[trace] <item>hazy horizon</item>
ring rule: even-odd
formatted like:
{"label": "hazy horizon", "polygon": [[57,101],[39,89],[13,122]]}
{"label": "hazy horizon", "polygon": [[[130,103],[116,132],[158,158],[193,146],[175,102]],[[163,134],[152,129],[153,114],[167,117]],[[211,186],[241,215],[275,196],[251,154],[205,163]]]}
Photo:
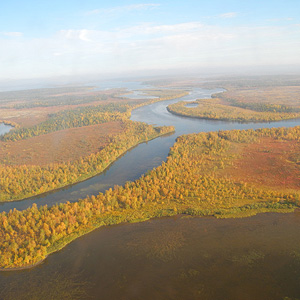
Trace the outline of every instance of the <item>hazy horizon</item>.
{"label": "hazy horizon", "polygon": [[255,69],[265,72],[269,70],[282,70],[286,73],[295,72],[300,65],[300,29],[299,2],[293,0],[279,1],[225,1],[215,0],[206,2],[188,0],[184,2],[164,1],[118,1],[108,2],[92,0],[83,1],[38,1],[34,0],[22,1],[5,1],[0,4],[2,15],[0,21],[0,62],[0,82],[24,79],[50,78],[59,77],[66,78],[98,75],[105,78],[162,74],[181,72],[207,74],[231,72]]}
{"label": "hazy horizon", "polygon": [[150,71],[146,70],[135,73],[133,72],[125,72],[122,74],[87,74],[80,76],[63,76],[44,77],[0,80],[0,92],[46,88],[52,88],[70,86],[75,86],[92,85],[96,82],[115,81],[138,81],[155,79],[160,78],[168,79],[173,78],[177,78],[204,79],[222,77],[237,77],[237,78],[249,76],[300,76],[300,66],[274,66],[270,67],[259,67],[237,68],[238,69],[231,68],[225,69],[219,68],[208,70],[188,70],[184,69],[180,70],[156,70]]}

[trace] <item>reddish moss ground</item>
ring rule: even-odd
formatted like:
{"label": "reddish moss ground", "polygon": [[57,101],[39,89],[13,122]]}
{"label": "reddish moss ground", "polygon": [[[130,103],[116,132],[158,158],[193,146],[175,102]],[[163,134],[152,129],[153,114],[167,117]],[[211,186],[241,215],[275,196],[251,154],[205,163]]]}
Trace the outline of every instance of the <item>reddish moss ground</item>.
{"label": "reddish moss ground", "polygon": [[104,147],[109,141],[109,135],[116,135],[122,131],[122,123],[118,121],[119,122],[109,122],[97,125],[78,128],[67,129],[27,139],[14,142],[0,142],[0,163],[12,165],[24,164],[31,165],[42,165],[57,162],[71,161],[98,151]]}
{"label": "reddish moss ground", "polygon": [[263,138],[259,144],[255,143],[245,145],[241,145],[240,151],[238,159],[233,160],[233,165],[224,170],[227,175],[235,179],[261,186],[271,187],[277,189],[299,189],[300,185],[300,169],[299,165],[291,160],[291,157],[296,153],[300,153],[300,143],[296,141],[284,141],[274,140],[270,138]]}
{"label": "reddish moss ground", "polygon": [[251,103],[253,102],[279,104],[284,104],[292,106],[300,106],[300,99],[299,95],[300,91],[300,86],[280,86],[278,87],[263,87],[241,88],[235,88],[225,92],[221,94],[221,98],[226,99],[235,99],[241,101],[245,103]]}
{"label": "reddish moss ground", "polygon": [[120,100],[112,99],[107,99],[109,100],[98,101],[81,104],[75,105],[65,105],[49,107],[38,107],[21,109],[7,108],[0,109],[0,120],[6,120],[17,123],[22,127],[28,127],[33,126],[42,122],[46,120],[49,114],[53,114],[65,110],[76,109],[74,108],[93,105],[107,104],[113,102],[120,102]]}

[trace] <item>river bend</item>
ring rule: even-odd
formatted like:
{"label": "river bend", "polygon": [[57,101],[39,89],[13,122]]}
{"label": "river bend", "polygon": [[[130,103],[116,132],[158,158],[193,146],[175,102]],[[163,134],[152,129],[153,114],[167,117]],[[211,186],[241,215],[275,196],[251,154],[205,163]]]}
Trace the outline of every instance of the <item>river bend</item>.
{"label": "river bend", "polygon": [[189,95],[176,99],[158,102],[145,106],[139,108],[132,111],[131,120],[136,121],[140,121],[159,126],[167,125],[175,127],[175,133],[157,138],[148,142],[140,144],[125,153],[118,159],[107,169],[102,173],[98,175],[79,183],[60,189],[19,201],[0,203],[0,211],[8,211],[15,208],[19,210],[23,210],[35,203],[39,206],[46,205],[51,206],[58,203],[74,202],[81,198],[97,194],[117,185],[123,185],[128,181],[133,181],[139,178],[143,174],[152,169],[160,165],[167,158],[170,148],[174,143],[177,137],[184,134],[223,130],[268,128],[275,127],[290,127],[299,125],[299,120],[293,120],[265,123],[243,123],[223,121],[207,120],[177,116],[172,114],[167,111],[166,107],[170,104],[180,101],[193,101],[200,98],[210,98],[212,94],[222,92],[222,89],[207,90],[205,89],[195,88],[191,90]]}

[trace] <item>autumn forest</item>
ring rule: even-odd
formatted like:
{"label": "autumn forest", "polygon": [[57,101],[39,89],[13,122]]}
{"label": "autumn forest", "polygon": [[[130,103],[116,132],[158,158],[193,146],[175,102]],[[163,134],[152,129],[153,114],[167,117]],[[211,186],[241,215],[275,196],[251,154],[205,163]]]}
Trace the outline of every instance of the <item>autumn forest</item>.
{"label": "autumn forest", "polygon": [[[138,179],[77,201],[39,207],[35,204],[27,209],[20,211],[16,209],[0,213],[0,268],[7,269],[30,267],[42,261],[50,254],[62,248],[75,239],[99,227],[127,222],[139,222],[154,218],[178,215],[211,216],[218,218],[235,218],[246,217],[265,212],[291,212],[300,205],[299,175],[300,126],[288,127],[193,133],[179,136],[169,152],[166,162],[143,175]],[[0,202],[13,201],[40,194],[87,179],[103,171],[119,157],[134,146],[175,131],[173,126],[154,126],[130,120],[132,110],[152,103],[184,97],[192,87],[203,87],[194,80],[187,84],[183,82],[180,90],[177,82],[160,83],[164,88],[143,91],[154,98],[149,99],[128,99],[122,90],[118,89],[102,92],[91,92],[91,88],[75,88],[71,90],[41,91],[39,99],[30,100],[32,95],[27,91],[20,99],[18,93],[0,95],[3,122],[15,126],[12,130],[1,137],[0,166]],[[266,84],[264,98],[259,96],[261,88],[254,82],[240,82],[241,88],[231,82],[223,82],[222,87],[226,88],[226,92],[213,95],[212,99],[199,99],[187,102],[176,102],[168,106],[169,112],[188,117],[245,122],[266,122],[299,117],[300,105],[291,94],[287,103],[276,99],[270,99],[269,94],[275,89],[270,83]],[[50,148],[49,143],[60,135],[67,138],[71,147],[67,155],[55,150],[48,152],[43,161],[43,147]],[[297,93],[298,85],[289,88]],[[282,94],[288,85],[282,85]],[[217,85],[218,81],[205,84]]]}

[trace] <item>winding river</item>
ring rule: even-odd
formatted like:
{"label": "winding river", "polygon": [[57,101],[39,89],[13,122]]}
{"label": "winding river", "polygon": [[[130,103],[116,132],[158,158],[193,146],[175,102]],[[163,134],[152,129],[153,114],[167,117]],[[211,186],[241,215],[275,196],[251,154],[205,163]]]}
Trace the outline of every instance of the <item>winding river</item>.
{"label": "winding river", "polygon": [[[91,233],[76,240],[59,252],[49,256],[42,264],[27,270],[0,273],[0,299],[165,299],[229,299],[233,300],[262,299],[292,299],[300,297],[300,213],[296,212],[289,214],[261,214],[250,218],[222,220],[211,218],[174,217],[158,219],[136,224],[126,224],[97,229]],[[179,135],[204,131],[211,131],[268,127],[295,126],[299,124],[299,120],[265,123],[240,124],[232,122],[212,121],[181,117],[170,114],[166,109],[167,105],[181,100],[192,101],[198,98],[209,97],[220,90],[192,89],[190,95],[178,99],[160,102],[139,108],[133,111],[130,119],[158,125],[174,125],[177,132],[139,145],[123,155],[103,173],[88,180],[60,190],[22,201],[1,204],[1,211],[7,211],[12,208],[23,209],[35,203],[52,205],[60,202],[73,201],[109,188],[139,178],[141,174],[159,165],[166,160],[169,150]]]}
{"label": "winding river", "polygon": [[104,172],[99,175],[85,181],[57,190],[33,197],[20,201],[0,203],[0,211],[8,211],[15,208],[19,210],[25,209],[35,203],[39,206],[47,204],[49,206],[53,205],[57,203],[73,202],[88,195],[93,195],[106,190],[116,185],[123,185],[128,181],[132,181],[137,179],[143,174],[149,170],[160,165],[167,157],[170,148],[174,143],[177,137],[183,134],[223,130],[238,129],[243,129],[269,127],[279,127],[283,126],[288,127],[299,125],[299,120],[294,120],[266,123],[244,123],[204,120],[177,116],[168,112],[166,108],[169,104],[177,102],[182,100],[187,101],[193,101],[199,98],[208,98],[214,93],[221,92],[221,89],[210,90],[200,89],[192,89],[190,94],[182,98],[159,102],[139,108],[133,111],[131,116],[131,120],[136,121],[140,121],[161,126],[165,125],[170,126],[174,126],[176,130],[173,134],[161,137],[139,145],[127,152],[116,161]]}

